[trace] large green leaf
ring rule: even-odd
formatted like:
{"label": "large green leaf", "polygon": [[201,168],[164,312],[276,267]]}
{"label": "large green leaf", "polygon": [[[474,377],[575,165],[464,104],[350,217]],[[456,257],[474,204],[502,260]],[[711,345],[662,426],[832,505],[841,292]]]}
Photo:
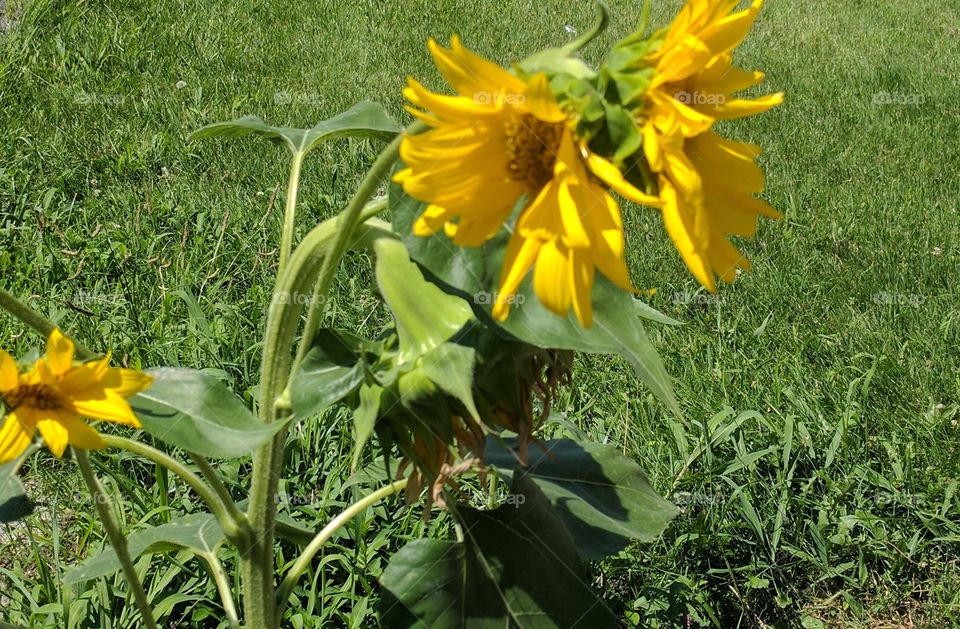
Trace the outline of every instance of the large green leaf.
{"label": "large green leaf", "polygon": [[500,268],[508,235],[505,229],[481,247],[467,248],[457,246],[443,232],[427,238],[413,236],[412,225],[425,206],[405,195],[400,187],[394,183],[390,191],[390,202],[395,230],[403,236],[411,257],[448,289],[463,296],[474,305],[474,310],[489,323],[494,323],[514,337],[538,347],[597,353],[619,354],[628,360],[641,380],[679,416],[680,410],[673,392],[671,381],[657,352],[647,337],[642,319],[650,319],[664,323],[677,323],[616,286],[601,275],[597,276],[593,292],[593,325],[587,329],[583,328],[572,314],[566,318],[557,316],[545,308],[533,294],[531,277],[522,284],[506,322],[496,322],[489,316],[499,282]]}
{"label": "large green leaf", "polygon": [[190,139],[197,139],[215,137],[237,137],[252,134],[267,138],[275,143],[285,145],[294,154],[304,156],[322,142],[346,136],[377,137],[388,139],[399,133],[401,129],[385,112],[379,104],[366,101],[362,101],[350,109],[333,118],[321,122],[310,129],[302,129],[272,126],[255,116],[249,115],[235,120],[208,125],[193,133]]}
{"label": "large green leaf", "polygon": [[417,264],[412,262],[403,241],[392,238],[380,238],[375,241],[373,246],[377,257],[376,272],[378,287],[395,319],[399,345],[399,355],[401,362],[412,361],[439,346],[461,329],[473,316],[471,306],[463,300],[442,290],[436,285],[426,280]]}
{"label": "large green leaf", "polygon": [[[194,514],[177,519],[166,524],[137,531],[127,537],[128,550],[132,559],[146,553],[190,550],[202,557],[209,557],[215,554],[218,547],[223,543],[225,536],[214,516],[210,514]],[[64,577],[64,584],[69,585],[78,584],[88,580],[112,574],[122,567],[112,547],[107,547],[101,552],[68,571]]]}
{"label": "large green leaf", "polygon": [[[33,450],[32,446],[17,459],[0,466],[0,523],[7,523],[22,519],[33,512],[34,504],[26,495],[24,487],[17,475],[17,471],[27,457]],[[0,424],[4,419],[0,417]]]}
{"label": "large green leaf", "polygon": [[509,504],[488,512],[457,508],[463,531],[463,542],[420,539],[407,545],[392,558],[381,579],[385,590],[380,607],[381,623],[386,629],[427,626],[432,628],[575,627],[605,628],[618,626],[615,617],[589,586],[590,578],[569,534],[540,490],[528,479],[517,477]]}
{"label": "large green leaf", "polygon": [[149,389],[131,398],[131,404],[147,433],[165,442],[188,451],[215,458],[236,458],[250,454],[280,430],[285,425],[281,422],[265,424],[257,420],[243,402],[220,381],[211,375],[197,370],[177,368],[161,368],[147,371],[155,380]]}
{"label": "large green leaf", "polygon": [[303,418],[313,416],[339,401],[354,391],[364,381],[364,364],[362,357],[366,350],[367,342],[349,334],[328,329],[321,329],[317,334],[313,345],[291,382],[291,394],[292,408],[298,417]]}
{"label": "large green leaf", "polygon": [[528,448],[526,467],[519,466],[518,458],[496,440],[488,439],[484,460],[508,477],[530,479],[539,487],[558,513],[574,540],[582,556],[592,560],[598,560],[622,550],[633,540],[648,542],[654,541],[678,512],[677,508],[656,493],[636,462],[624,456],[614,446],[567,440],[554,440],[543,443],[544,449],[534,446]]}
{"label": "large green leaf", "polygon": [[460,401],[468,412],[475,418],[479,418],[480,414],[476,406],[473,395],[474,372],[476,355],[474,348],[454,343],[444,343],[421,358],[419,366],[423,373],[442,390]]}

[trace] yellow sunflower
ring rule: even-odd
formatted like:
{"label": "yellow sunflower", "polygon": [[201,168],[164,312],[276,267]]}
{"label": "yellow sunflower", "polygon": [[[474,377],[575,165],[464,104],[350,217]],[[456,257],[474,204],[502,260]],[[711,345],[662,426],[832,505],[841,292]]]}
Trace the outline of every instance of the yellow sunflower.
{"label": "yellow sunflower", "polygon": [[747,72],[732,65],[731,52],[749,32],[763,1],[755,0],[749,8],[734,13],[738,0],[689,0],[665,34],[662,42],[645,60],[655,69],[641,114],[644,151],[652,171],[657,175],[666,229],[691,272],[703,286],[712,291],[716,290],[715,275],[730,283],[736,276],[736,268],[749,269],[749,263],[726,237],[755,235],[757,215],[780,216],[773,208],[753,196],[763,191],[763,173],[754,162],[760,151],[756,146],[724,140],[709,130],[717,120],[739,118],[760,113],[784,102],[782,92],[754,99],[735,98],[734,93],[759,83],[764,78],[761,72]]}
{"label": "yellow sunflower", "polygon": [[623,229],[619,207],[608,191],[610,187],[636,203],[659,206],[660,201],[628,183],[614,164],[591,152],[572,134],[576,119],[557,104],[545,73],[523,79],[465,49],[454,36],[449,50],[430,40],[428,47],[441,73],[458,94],[444,95],[432,93],[411,78],[404,94],[411,104],[408,110],[431,128],[424,133],[405,137],[399,153],[406,167],[394,176],[408,195],[429,204],[414,226],[414,234],[427,237],[442,228],[457,245],[478,247],[500,230],[522,198],[524,205],[507,249],[493,315],[502,320],[507,317],[516,290],[534,265],[534,292],[547,308],[564,317],[572,306],[582,326],[592,323],[591,292],[596,269],[626,290],[632,290],[623,256]]}
{"label": "yellow sunflower", "polygon": [[75,344],[55,328],[48,338],[45,356],[37,361],[28,372],[20,373],[14,360],[7,352],[0,350],[0,398],[7,411],[0,432],[0,465],[18,457],[29,445],[36,430],[40,432],[47,446],[59,458],[68,444],[82,449],[99,449],[105,446],[98,433],[83,421],[80,416],[119,423],[139,428],[140,423],[125,399],[151,386],[152,378],[136,371],[109,367],[110,356],[80,365],[74,365]]}

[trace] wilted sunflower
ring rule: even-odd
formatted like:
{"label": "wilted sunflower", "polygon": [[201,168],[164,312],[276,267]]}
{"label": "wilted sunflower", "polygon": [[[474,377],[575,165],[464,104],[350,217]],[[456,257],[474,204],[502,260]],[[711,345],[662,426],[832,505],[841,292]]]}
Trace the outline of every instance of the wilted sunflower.
{"label": "wilted sunflower", "polygon": [[109,367],[110,356],[80,365],[74,365],[75,344],[55,328],[48,338],[45,356],[36,361],[29,371],[21,374],[14,360],[7,352],[0,350],[0,398],[7,411],[0,432],[0,464],[14,460],[28,447],[36,430],[40,431],[46,445],[59,458],[68,444],[85,449],[101,449],[104,444],[98,433],[82,420],[80,416],[119,423],[139,428],[140,423],[125,399],[145,389],[152,383],[152,378],[136,371]]}
{"label": "wilted sunflower", "polygon": [[623,255],[623,228],[619,207],[608,191],[609,187],[637,203],[659,206],[659,200],[630,185],[612,163],[592,153],[572,133],[576,120],[559,106],[543,73],[523,79],[465,49],[454,36],[449,50],[431,40],[428,45],[441,73],[458,94],[451,96],[432,93],[411,78],[404,94],[412,105],[408,110],[431,128],[424,133],[405,137],[399,153],[406,167],[394,176],[408,195],[429,204],[414,226],[414,234],[427,237],[442,228],[457,245],[477,247],[496,234],[510,217],[520,198],[526,199],[505,256],[493,315],[502,320],[508,316],[512,296],[533,267],[535,293],[544,305],[558,315],[566,316],[572,304],[579,322],[586,327],[592,323],[591,293],[596,269],[627,291],[632,289]]}
{"label": "wilted sunflower", "polygon": [[647,65],[655,67],[641,114],[644,152],[652,172],[657,173],[666,229],[691,272],[706,289],[716,290],[715,275],[730,283],[735,277],[737,268],[749,269],[749,263],[726,236],[754,236],[758,215],[780,216],[773,208],[753,196],[764,190],[762,170],[754,163],[761,150],[757,146],[724,140],[709,130],[717,120],[738,118],[760,113],[784,102],[782,92],[751,100],[733,97],[733,93],[758,84],[764,76],[759,72],[747,72],[732,65],[731,52],[749,32],[763,1],[755,0],[749,8],[732,14],[739,0],[689,0],[665,34],[661,44],[646,58]]}

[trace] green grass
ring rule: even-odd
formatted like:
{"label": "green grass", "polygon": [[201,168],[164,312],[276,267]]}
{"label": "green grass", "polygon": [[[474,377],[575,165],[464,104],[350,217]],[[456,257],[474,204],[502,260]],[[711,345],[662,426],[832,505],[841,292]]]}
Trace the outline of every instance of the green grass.
{"label": "green grass", "polygon": [[[784,221],[763,223],[756,240],[742,244],[756,268],[715,297],[698,294],[653,212],[629,208],[630,260],[638,286],[658,288],[651,303],[687,325],[655,332],[657,344],[675,380],[688,423],[673,420],[617,359],[583,357],[560,411],[588,436],[621,445],[685,511],[656,545],[635,547],[594,569],[598,585],[624,623],[642,626],[944,626],[960,623],[960,505],[957,494],[960,452],[960,244],[960,118],[957,114],[958,9],[938,1],[779,0],[766,7],[738,57],[742,65],[767,71],[766,89],[786,91],[787,104],[756,119],[725,125],[725,133],[763,146],[769,201],[785,213]],[[117,360],[133,366],[180,365],[217,369],[242,394],[253,396],[259,359],[259,332],[273,277],[286,163],[279,149],[253,140],[188,144],[186,135],[205,124],[253,112],[274,123],[308,126],[368,97],[405,121],[399,91],[408,73],[441,87],[423,42],[458,32],[477,51],[506,62],[570,38],[563,26],[588,23],[588,3],[512,1],[249,3],[33,0],[14,35],[0,35],[0,272],[1,283],[94,347],[114,349]],[[15,542],[0,546],[0,620],[35,626],[136,626],[123,605],[120,577],[64,591],[57,572],[103,544],[72,464],[43,455],[25,473],[42,506]],[[372,625],[379,576],[391,551],[426,530],[417,514],[392,503],[376,508],[344,531],[305,582],[291,627]],[[297,508],[305,522],[323,522],[362,485],[344,488],[349,437],[340,416],[299,428],[287,448],[290,495],[325,497],[329,506]],[[352,141],[324,148],[307,160],[300,231],[340,209],[376,152],[368,142]],[[187,491],[144,464],[115,453],[97,458],[110,487],[123,499],[129,525],[200,508]],[[212,584],[197,562],[182,558],[178,564],[153,563],[147,587],[171,626],[217,626]],[[363,256],[351,256],[340,276],[332,316],[343,326],[372,331],[385,320]],[[641,2],[612,2],[613,26],[586,54],[593,62],[638,20]],[[38,346],[14,321],[1,318],[0,345],[20,355]],[[240,498],[249,464],[223,466]],[[654,20],[662,25],[680,3],[654,2]],[[443,533],[442,517],[428,528]]]}

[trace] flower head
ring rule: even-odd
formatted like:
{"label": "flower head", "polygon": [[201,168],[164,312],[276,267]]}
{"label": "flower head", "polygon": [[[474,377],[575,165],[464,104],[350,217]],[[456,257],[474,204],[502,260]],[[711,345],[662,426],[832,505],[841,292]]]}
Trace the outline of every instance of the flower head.
{"label": "flower head", "polygon": [[645,64],[655,70],[646,90],[643,108],[638,113],[642,129],[644,154],[651,169],[657,175],[666,229],[691,272],[708,290],[716,290],[715,275],[730,283],[736,276],[736,268],[750,269],[748,262],[726,236],[754,236],[758,215],[780,216],[773,208],[753,196],[764,190],[763,173],[754,161],[761,151],[758,147],[722,139],[710,130],[716,121],[758,114],[784,102],[782,92],[754,99],[736,98],[733,93],[756,85],[764,78],[761,72],[748,72],[732,65],[731,52],[749,32],[763,1],[755,0],[749,8],[734,13],[738,0],[688,0],[660,43],[645,59]]}
{"label": "flower head", "polygon": [[135,371],[108,367],[110,356],[83,364],[74,364],[75,344],[55,328],[48,338],[45,356],[37,360],[29,371],[21,373],[12,357],[0,349],[0,399],[8,411],[0,429],[0,465],[18,457],[29,445],[36,430],[40,431],[46,445],[59,458],[68,444],[82,449],[99,449],[105,446],[98,433],[79,417],[110,421],[140,428],[140,423],[125,399],[145,389],[152,383],[152,377]]}
{"label": "flower head", "polygon": [[558,104],[545,73],[520,77],[465,49],[454,36],[448,50],[431,40],[428,46],[441,72],[458,94],[450,96],[432,93],[411,78],[404,93],[412,106],[407,109],[431,128],[423,134],[406,136],[399,151],[406,167],[394,176],[408,195],[429,204],[414,225],[414,234],[426,237],[441,229],[458,245],[479,246],[496,234],[510,218],[522,199],[521,213],[507,249],[494,316],[503,320],[523,279],[534,268],[534,291],[547,309],[565,317],[572,306],[581,325],[590,326],[592,319],[591,292],[596,269],[625,289],[632,290],[623,256],[623,229],[619,207],[608,190],[612,188],[628,199],[648,205],[659,205],[658,198],[645,194],[628,182],[611,162],[590,152],[574,134],[576,117]]}

